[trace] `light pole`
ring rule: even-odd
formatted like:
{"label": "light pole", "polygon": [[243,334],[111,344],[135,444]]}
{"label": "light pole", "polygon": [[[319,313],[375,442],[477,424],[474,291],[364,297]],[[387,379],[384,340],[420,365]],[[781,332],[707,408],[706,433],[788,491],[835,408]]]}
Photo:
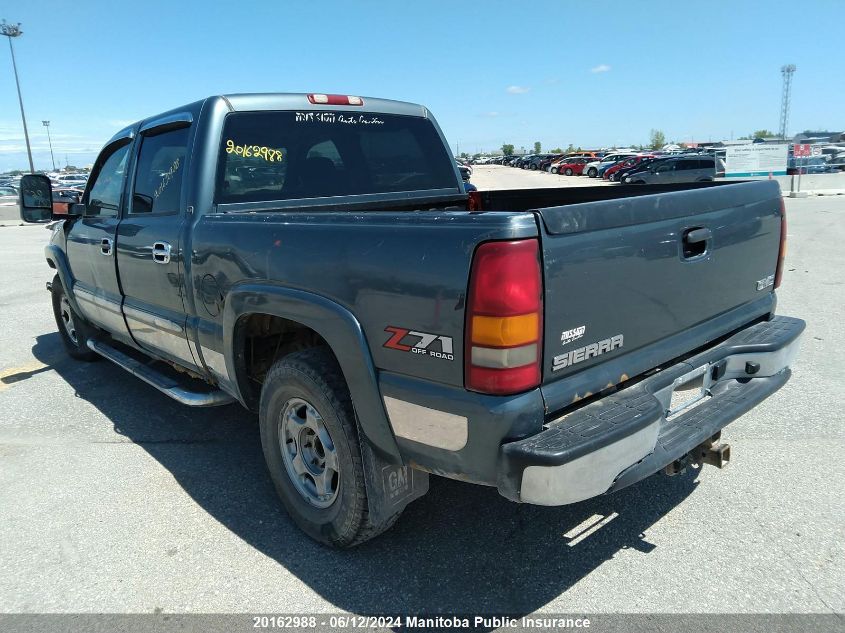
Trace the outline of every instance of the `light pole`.
{"label": "light pole", "polygon": [[48,141],[50,149],[51,155],[51,159],[53,171],[57,170],[56,169],[51,140],[49,129],[50,124],[50,120],[42,120],[42,124],[47,128]]}
{"label": "light pole", "polygon": [[34,168],[25,117],[20,87],[12,43],[12,38],[21,36],[20,23],[15,25],[9,24],[4,20],[0,24],[0,33],[9,38],[9,43],[13,64],[13,68],[15,77],[19,100],[24,131],[30,169],[30,173],[34,173]]}

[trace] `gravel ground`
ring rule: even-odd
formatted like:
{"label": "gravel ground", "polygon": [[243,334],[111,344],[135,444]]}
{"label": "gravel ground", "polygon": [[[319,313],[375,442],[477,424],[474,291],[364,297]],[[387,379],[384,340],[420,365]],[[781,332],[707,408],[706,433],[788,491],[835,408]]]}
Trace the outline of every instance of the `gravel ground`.
{"label": "gravel ground", "polygon": [[[723,471],[709,468],[673,478],[655,476],[617,494],[562,508],[519,506],[500,498],[495,490],[434,478],[429,495],[411,505],[391,532],[350,552],[334,552],[315,544],[302,535],[279,507],[262,459],[255,418],[236,406],[205,410],[185,409],[107,362],[88,364],[71,361],[62,350],[43,283],[52,277],[41,252],[49,234],[40,226],[0,226],[0,612],[350,612],[354,613],[715,612],[842,612],[845,607],[845,477],[843,415],[845,408],[845,327],[842,272],[845,268],[845,199],[832,197],[789,201],[790,252],[778,311],[809,321],[793,380],[772,398],[728,427],[723,436],[733,447],[733,462]],[[472,181],[481,186],[531,187],[588,181],[490,166],[477,169]]]}
{"label": "gravel ground", "polygon": [[596,178],[590,178],[586,176],[572,176],[558,175],[540,171],[529,171],[501,165],[475,165],[469,181],[481,190],[520,188],[544,188],[567,187],[600,186],[614,186],[613,183]]}

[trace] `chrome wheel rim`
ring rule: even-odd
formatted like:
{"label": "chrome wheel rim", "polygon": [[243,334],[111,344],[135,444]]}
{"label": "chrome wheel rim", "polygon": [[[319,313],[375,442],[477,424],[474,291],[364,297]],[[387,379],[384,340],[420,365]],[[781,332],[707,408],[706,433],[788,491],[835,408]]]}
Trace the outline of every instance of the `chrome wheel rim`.
{"label": "chrome wheel rim", "polygon": [[287,473],[297,492],[311,505],[318,508],[327,508],[336,500],[340,487],[339,461],[336,447],[320,414],[311,404],[301,398],[292,398],[285,403],[278,424],[278,433],[280,449]]}
{"label": "chrome wheel rim", "polygon": [[60,303],[60,314],[63,325],[67,335],[74,344],[78,345],[78,339],[72,311],[68,300],[66,296],[62,296]]}

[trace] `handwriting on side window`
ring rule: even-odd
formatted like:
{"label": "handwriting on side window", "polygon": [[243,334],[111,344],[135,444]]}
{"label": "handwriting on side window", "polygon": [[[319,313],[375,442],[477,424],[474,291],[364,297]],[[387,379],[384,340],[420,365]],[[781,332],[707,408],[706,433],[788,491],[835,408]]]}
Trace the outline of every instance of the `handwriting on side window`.
{"label": "handwriting on side window", "polygon": [[329,112],[295,112],[295,121],[301,123],[317,122],[322,123],[337,123],[349,125],[383,125],[385,121],[375,116],[359,115],[347,115],[339,113]]}
{"label": "handwriting on side window", "polygon": [[233,153],[240,156],[249,157],[259,157],[269,162],[275,162],[282,161],[283,155],[281,151],[264,146],[252,145],[236,145],[233,140],[229,139],[226,142],[226,151],[229,155]]}
{"label": "handwriting on side window", "polygon": [[157,199],[165,190],[172,180],[173,176],[178,170],[181,163],[180,158],[176,158],[171,165],[167,172],[164,172],[161,176],[161,182],[154,192],[154,199]]}

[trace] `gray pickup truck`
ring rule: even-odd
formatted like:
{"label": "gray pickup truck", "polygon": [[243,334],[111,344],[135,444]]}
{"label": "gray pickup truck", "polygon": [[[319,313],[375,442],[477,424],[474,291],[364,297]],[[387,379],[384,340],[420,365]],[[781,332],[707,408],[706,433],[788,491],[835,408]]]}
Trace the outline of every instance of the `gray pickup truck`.
{"label": "gray pickup truck", "polygon": [[[774,314],[785,249],[784,208],[777,182],[759,182],[467,192],[441,131],[426,107],[396,101],[323,94],[253,94],[211,97],[138,122],[117,133],[98,156],[81,202],[54,224],[45,259],[57,273],[49,285],[59,333],[71,356],[86,361],[104,357],[189,407],[237,403],[257,412],[269,475],[291,517],[310,537],[339,548],[361,543],[390,527],[407,504],[427,492],[429,473],[494,487],[512,501],[551,506],[569,504],[623,488],[659,471],[727,462],[730,448],[719,440],[721,429],[780,388],[788,380],[804,322]],[[49,180],[33,174],[22,181],[21,214],[29,222],[51,220]]]}

